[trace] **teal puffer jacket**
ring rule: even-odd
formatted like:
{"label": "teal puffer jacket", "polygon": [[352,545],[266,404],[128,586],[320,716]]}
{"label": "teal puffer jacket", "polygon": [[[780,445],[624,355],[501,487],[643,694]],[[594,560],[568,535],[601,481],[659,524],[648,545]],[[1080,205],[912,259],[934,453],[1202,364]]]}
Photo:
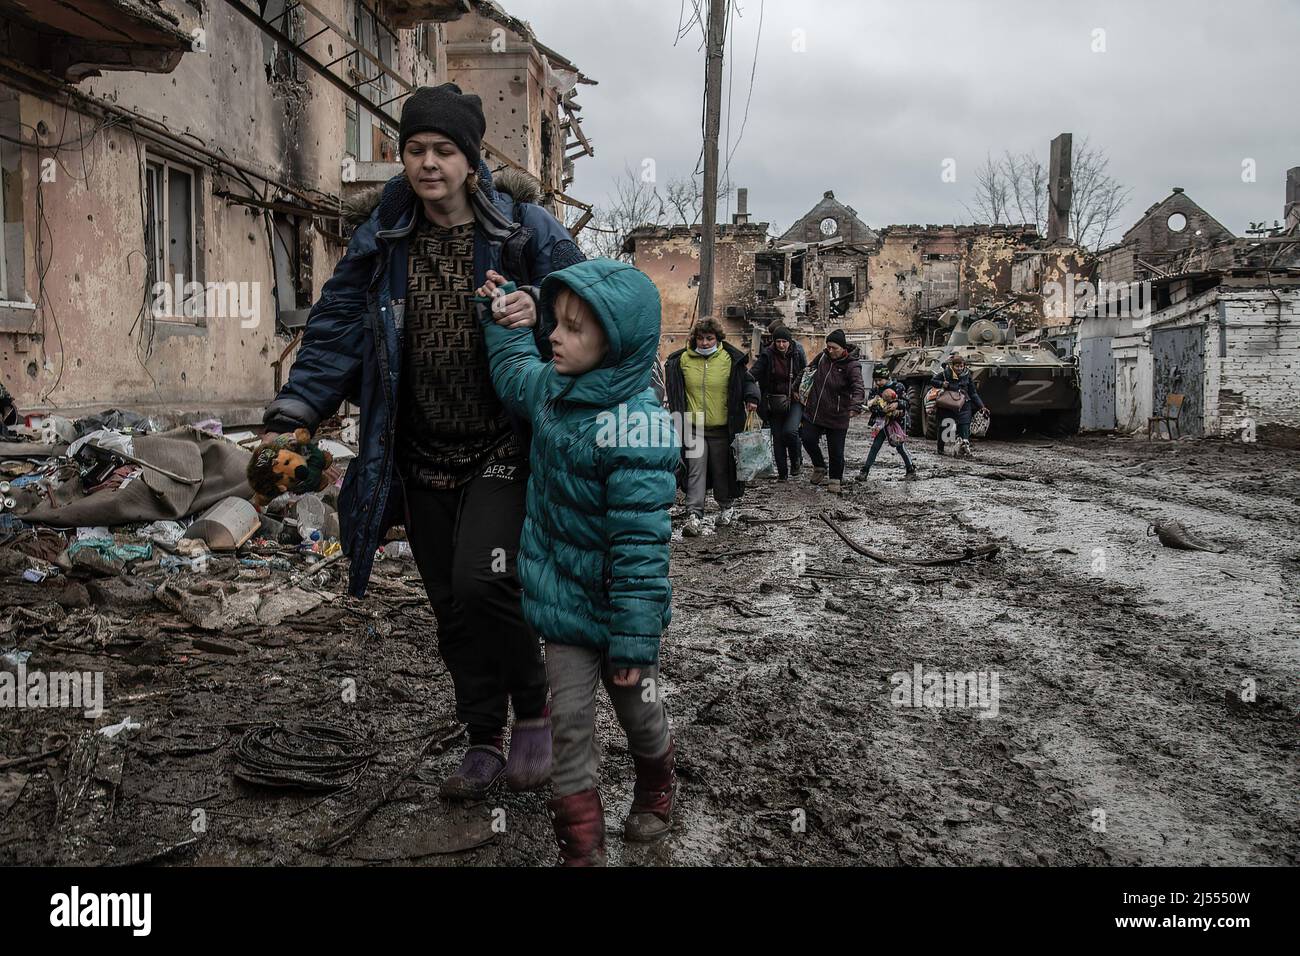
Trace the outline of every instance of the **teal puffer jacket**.
{"label": "teal puffer jacket", "polygon": [[541,362],[530,329],[507,330],[491,322],[486,309],[481,310],[494,385],[503,403],[529,418],[533,427],[526,515],[518,558],[525,618],[546,642],[589,647],[607,652],[613,666],[647,666],[657,663],[660,637],[670,621],[669,543],[680,441],[649,384],[660,333],[660,299],[654,286],[644,274],[625,263],[596,258],[547,275],[540,290],[542,323],[552,323],[554,298],[565,286],[586,301],[600,320],[610,344],[601,366],[579,376],[560,375],[551,363]]}

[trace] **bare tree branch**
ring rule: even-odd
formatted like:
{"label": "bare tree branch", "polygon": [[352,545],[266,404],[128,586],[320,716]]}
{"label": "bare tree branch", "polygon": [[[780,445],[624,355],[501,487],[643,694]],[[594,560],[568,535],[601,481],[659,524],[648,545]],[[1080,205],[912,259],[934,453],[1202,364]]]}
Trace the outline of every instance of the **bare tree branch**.
{"label": "bare tree branch", "polygon": [[[669,180],[665,192],[667,205],[671,207],[675,214],[675,225],[693,226],[701,223],[704,204],[703,180],[701,175]],[[721,201],[730,195],[732,188],[730,182],[720,181],[718,187],[717,200]]]}
{"label": "bare tree branch", "polygon": [[972,207],[967,209],[975,220],[991,224],[1002,223],[1007,206],[1009,191],[1006,174],[1001,163],[995,162],[989,154],[984,164],[976,171],[976,187]]}
{"label": "bare tree branch", "polygon": [[1042,235],[1046,230],[1048,173],[1044,165],[1030,152],[1014,154],[1007,150],[1002,161],[1002,168],[1011,192],[1011,203],[1014,207],[1020,223],[1034,224]]}
{"label": "bare tree branch", "polygon": [[580,233],[580,243],[586,255],[630,261],[631,257],[622,251],[623,244],[629,232],[642,225],[664,225],[666,210],[652,183],[645,180],[630,167],[626,167],[624,177],[616,181],[614,193],[607,205],[594,208],[592,223]]}
{"label": "bare tree branch", "polygon": [[[1014,153],[1007,151],[996,163],[989,157],[977,173],[975,197],[968,211],[976,221],[995,224],[1013,212],[1021,222],[1033,224],[1045,235],[1048,200],[1048,168],[1032,152]],[[1109,158],[1103,149],[1092,146],[1085,137],[1073,145],[1071,174],[1073,189],[1069,218],[1070,236],[1079,246],[1096,250],[1103,246],[1119,220],[1119,214],[1131,198],[1132,190],[1120,184],[1109,172]]]}

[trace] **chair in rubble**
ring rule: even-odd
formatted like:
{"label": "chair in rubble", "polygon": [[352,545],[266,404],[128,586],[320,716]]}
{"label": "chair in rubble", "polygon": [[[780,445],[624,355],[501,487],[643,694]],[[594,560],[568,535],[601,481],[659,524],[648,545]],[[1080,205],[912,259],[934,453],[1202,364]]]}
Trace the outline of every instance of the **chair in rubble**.
{"label": "chair in rubble", "polygon": [[1152,439],[1154,433],[1162,423],[1168,436],[1171,440],[1176,437],[1181,438],[1179,419],[1185,395],[1179,394],[1171,394],[1167,396],[1163,412],[1149,417],[1148,424],[1148,440]]}

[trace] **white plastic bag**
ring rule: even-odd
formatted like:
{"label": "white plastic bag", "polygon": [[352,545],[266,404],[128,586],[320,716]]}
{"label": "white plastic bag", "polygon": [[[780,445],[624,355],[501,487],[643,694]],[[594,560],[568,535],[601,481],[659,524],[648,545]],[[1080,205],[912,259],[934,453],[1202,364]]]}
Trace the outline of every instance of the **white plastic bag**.
{"label": "white plastic bag", "polygon": [[775,460],[771,432],[761,428],[752,428],[738,433],[731,444],[736,461],[738,482],[747,482],[760,477],[773,477],[776,473]]}

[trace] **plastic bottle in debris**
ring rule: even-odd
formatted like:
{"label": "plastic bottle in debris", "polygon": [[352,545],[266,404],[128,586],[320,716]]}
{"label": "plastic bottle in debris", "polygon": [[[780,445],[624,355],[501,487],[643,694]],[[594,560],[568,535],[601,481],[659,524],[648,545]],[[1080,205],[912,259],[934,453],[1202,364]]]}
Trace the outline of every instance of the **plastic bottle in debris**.
{"label": "plastic bottle in debris", "polygon": [[299,497],[295,507],[295,512],[298,524],[299,533],[304,543],[315,540],[337,538],[339,533],[337,512],[325,502],[319,494],[309,493]]}
{"label": "plastic bottle in debris", "polygon": [[409,560],[413,559],[413,553],[408,541],[404,540],[398,540],[389,542],[383,546],[383,554],[385,558],[404,560]]}

